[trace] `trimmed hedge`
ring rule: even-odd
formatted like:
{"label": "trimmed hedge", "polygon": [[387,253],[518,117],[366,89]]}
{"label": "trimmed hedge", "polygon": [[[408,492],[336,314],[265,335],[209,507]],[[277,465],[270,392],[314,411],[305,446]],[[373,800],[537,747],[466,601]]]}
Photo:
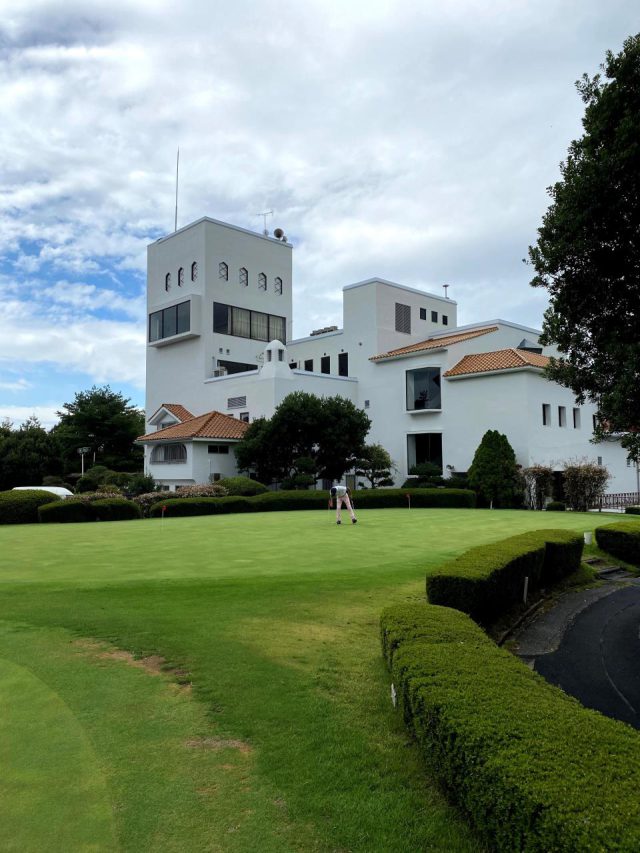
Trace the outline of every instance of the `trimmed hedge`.
{"label": "trimmed hedge", "polygon": [[640,566],[640,523],[636,521],[627,521],[596,528],[595,532],[597,545],[608,553],[635,566]]}
{"label": "trimmed hedge", "polygon": [[122,498],[109,498],[93,502],[92,506],[96,513],[97,520],[102,521],[110,521],[138,519],[142,518],[142,512],[140,507],[132,501]]}
{"label": "trimmed hedge", "polygon": [[558,501],[550,501],[545,508],[547,511],[551,511],[562,512],[566,511],[566,507],[565,503]]}
{"label": "trimmed hedge", "polygon": [[542,586],[556,582],[579,568],[584,544],[582,535],[562,530],[543,530],[514,536],[499,542],[473,548],[426,577],[427,598],[430,603],[452,607],[462,611],[483,624],[489,623],[522,600],[525,576],[529,578],[528,587],[531,592]]}
{"label": "trimmed hedge", "polygon": [[48,503],[40,507],[38,511],[38,515],[40,523],[76,523],[94,521],[96,520],[95,502],[86,501],[79,499],[68,499],[58,502]]}
{"label": "trimmed hedge", "polygon": [[257,481],[245,476],[235,476],[231,477],[223,478],[217,482],[217,485],[223,486],[231,496],[251,496],[264,493],[268,491],[268,487]]}
{"label": "trimmed hedge", "polygon": [[640,506],[629,506],[625,508],[625,514],[638,515],[640,515]]}
{"label": "trimmed hedge", "polygon": [[39,507],[54,502],[62,502],[60,498],[52,493],[42,490],[34,489],[32,490],[6,491],[0,492],[0,524],[13,524],[38,523]]}
{"label": "trimmed hedge", "polygon": [[[313,509],[326,509],[328,502],[328,492],[319,490],[288,490],[275,492],[271,491],[248,497],[161,499],[150,507],[149,513],[150,517],[161,517],[163,505],[167,507],[165,515],[169,517],[216,514],[235,512],[291,511]],[[449,489],[418,489],[410,491],[412,507],[429,508],[473,508],[475,504],[475,493],[467,490]],[[393,507],[408,508],[407,490],[395,489],[381,489],[379,490],[361,490],[353,493],[353,501],[356,511],[363,508],[389,508]]]}
{"label": "trimmed hedge", "polygon": [[476,624],[458,611],[431,605],[405,605],[388,608],[382,615],[382,643],[405,719],[417,740],[424,758],[457,804],[462,807],[489,849],[506,853],[519,850],[567,853],[613,850],[628,853],[640,851],[640,811],[637,806],[640,783],[640,736],[630,727],[589,710],[520,663],[513,655],[495,646]]}

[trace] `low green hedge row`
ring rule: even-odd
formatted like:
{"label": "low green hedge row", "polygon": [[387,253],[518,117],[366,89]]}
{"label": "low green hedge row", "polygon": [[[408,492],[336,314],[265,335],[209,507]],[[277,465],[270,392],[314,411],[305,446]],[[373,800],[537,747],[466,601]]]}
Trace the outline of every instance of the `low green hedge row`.
{"label": "low green hedge row", "polygon": [[[151,517],[161,517],[163,505],[167,517],[233,513],[240,512],[284,511],[314,509],[326,509],[328,504],[328,493],[324,491],[293,491],[268,492],[249,497],[197,498],[172,499],[168,497],[151,506],[149,513]],[[471,508],[475,506],[475,493],[467,490],[449,489],[417,489],[409,492],[400,489],[359,490],[353,494],[354,509],[399,507],[407,508],[409,504],[406,495],[410,494],[411,506],[423,508]]]}
{"label": "low green hedge row", "polygon": [[541,587],[553,584],[579,568],[584,544],[582,535],[571,531],[557,530],[542,530],[519,535],[497,542],[471,549],[426,577],[427,598],[430,603],[451,607],[463,611],[482,624],[488,624],[522,600],[525,578],[528,577],[528,589],[532,592]]}
{"label": "low green hedge row", "polygon": [[38,523],[38,508],[53,501],[60,503],[60,499],[50,492],[34,489],[35,490],[6,491],[0,492],[0,524],[11,524]]}
{"label": "low green hedge row", "polygon": [[68,499],[43,505],[38,510],[39,521],[43,523],[74,523],[94,521],[111,521],[137,519],[142,517],[141,508],[132,501],[121,498],[106,498],[90,502],[79,499]]}
{"label": "low green hedge row", "polygon": [[596,528],[595,532],[597,545],[608,553],[635,566],[640,566],[640,521],[624,521]]}
{"label": "low green hedge row", "polygon": [[625,514],[638,515],[640,515],[640,506],[629,506],[625,508]]}
{"label": "low green hedge row", "polygon": [[401,709],[427,763],[442,782],[450,797],[463,808],[489,849],[506,853],[517,851],[569,853],[613,850],[625,853],[640,851],[640,811],[637,806],[640,787],[640,737],[632,728],[587,709],[526,667],[509,653],[495,645],[470,618],[455,610],[426,604],[395,606],[382,614],[382,641]]}

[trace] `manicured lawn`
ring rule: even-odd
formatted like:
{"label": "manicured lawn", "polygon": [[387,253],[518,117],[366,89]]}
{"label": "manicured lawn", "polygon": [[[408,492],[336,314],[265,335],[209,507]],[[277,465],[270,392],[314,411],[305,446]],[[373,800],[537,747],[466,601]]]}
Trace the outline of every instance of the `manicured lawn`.
{"label": "manicured lawn", "polygon": [[[467,548],[533,528],[558,527],[589,531],[612,517],[576,514],[454,510],[372,510],[361,512],[359,525],[337,527],[326,512],[275,513],[98,524],[0,527],[0,823],[7,850],[26,851],[396,851],[418,850],[469,851],[480,849],[460,816],[447,804],[421,764],[390,704],[388,677],[379,655],[378,618],[386,603],[423,599],[425,572]],[[154,658],[136,666],[122,651]]]}

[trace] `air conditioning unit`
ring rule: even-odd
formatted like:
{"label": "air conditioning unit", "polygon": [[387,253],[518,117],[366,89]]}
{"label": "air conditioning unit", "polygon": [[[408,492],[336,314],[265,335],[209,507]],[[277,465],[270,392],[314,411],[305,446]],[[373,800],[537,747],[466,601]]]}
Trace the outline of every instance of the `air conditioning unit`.
{"label": "air conditioning unit", "polygon": [[216,377],[220,377],[225,376],[229,373],[228,372],[227,368],[222,367],[224,368],[219,368],[214,370],[213,372],[213,376]]}

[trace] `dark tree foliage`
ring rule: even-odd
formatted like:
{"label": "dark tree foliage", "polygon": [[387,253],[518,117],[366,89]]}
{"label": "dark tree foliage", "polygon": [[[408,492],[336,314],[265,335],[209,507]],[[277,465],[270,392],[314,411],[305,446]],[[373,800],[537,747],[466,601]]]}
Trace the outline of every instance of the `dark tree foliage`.
{"label": "dark tree foliage", "polygon": [[70,471],[77,471],[79,467],[78,448],[89,447],[85,463],[95,462],[113,470],[134,470],[142,468],[143,450],[132,442],[145,431],[145,414],[130,404],[120,393],[112,391],[108,385],[103,387],[94,386],[88,391],[76,393],[74,401],[63,405],[63,411],[57,412],[61,420],[52,430],[60,444],[66,468]]}
{"label": "dark tree foliage", "polygon": [[495,430],[489,430],[485,434],[475,453],[474,458],[468,473],[469,485],[478,492],[479,496],[491,506],[504,507],[513,506],[520,490],[519,471],[516,461],[515,454],[506,436]]}
{"label": "dark tree foliage", "polygon": [[45,476],[59,474],[61,470],[58,447],[54,437],[43,428],[35,417],[30,417],[15,431],[9,422],[3,422],[0,428],[0,492],[18,486],[41,485]]}
{"label": "dark tree foliage", "polygon": [[627,39],[618,55],[608,52],[602,70],[606,79],[585,76],[576,84],[585,104],[583,137],[571,143],[566,161],[561,164],[562,180],[548,189],[553,202],[543,219],[536,245],[529,248],[529,257],[537,273],[531,284],[548,289],[551,303],[545,314],[542,342],[556,344],[564,355],[547,368],[550,378],[573,390],[579,403],[589,400],[598,404],[600,424],[595,438],[604,438],[607,434],[624,433],[623,444],[636,462],[640,459],[640,223],[640,34]]}
{"label": "dark tree foliage", "polygon": [[393,462],[389,454],[383,446],[379,444],[365,445],[362,453],[356,463],[356,475],[364,478],[368,480],[371,488],[383,486],[392,486],[394,482],[392,475],[394,468]]}
{"label": "dark tree foliage", "polygon": [[365,438],[370,426],[369,418],[351,402],[339,397],[320,398],[304,392],[295,392],[288,395],[276,409],[271,419],[258,419],[251,423],[242,440],[235,449],[238,468],[243,471],[254,471],[259,481],[266,483],[276,481],[285,483],[289,486],[304,488],[321,478],[338,479],[352,467],[363,449]]}

